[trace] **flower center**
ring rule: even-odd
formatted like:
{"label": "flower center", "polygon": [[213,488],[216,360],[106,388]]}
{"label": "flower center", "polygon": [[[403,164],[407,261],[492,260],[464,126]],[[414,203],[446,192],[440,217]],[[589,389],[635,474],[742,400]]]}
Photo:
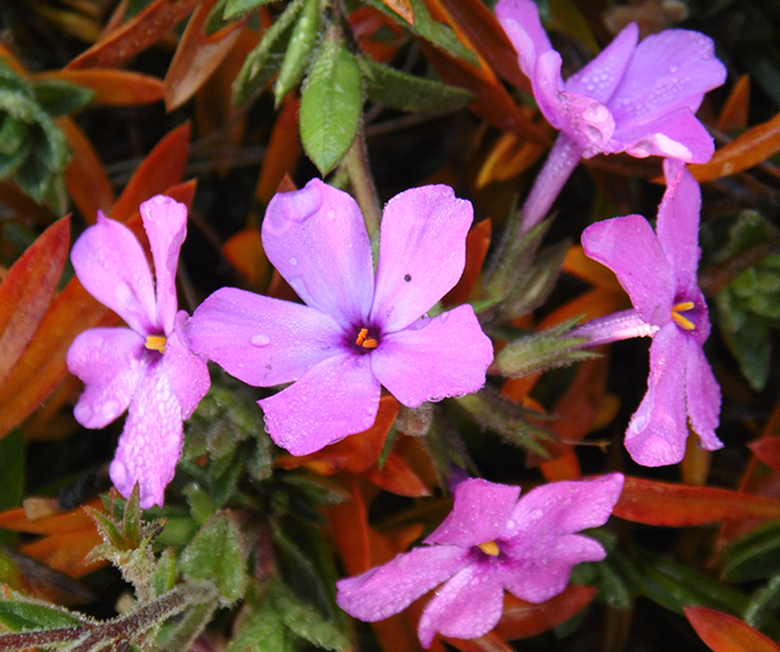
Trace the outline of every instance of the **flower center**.
{"label": "flower center", "polygon": [[165,351],[167,340],[166,336],[156,335],[151,335],[146,338],[145,347],[149,350],[157,351],[164,355]]}
{"label": "flower center", "polygon": [[486,554],[494,557],[499,555],[500,551],[498,544],[494,540],[492,541],[486,542],[478,545],[479,548]]}
{"label": "flower center", "polygon": [[368,350],[377,348],[379,344],[378,340],[371,336],[367,328],[362,328],[359,332],[355,344]]}
{"label": "flower center", "polygon": [[694,323],[679,313],[691,310],[695,307],[694,302],[689,301],[676,304],[672,310],[672,318],[675,323],[683,329],[689,331],[693,331],[696,327]]}

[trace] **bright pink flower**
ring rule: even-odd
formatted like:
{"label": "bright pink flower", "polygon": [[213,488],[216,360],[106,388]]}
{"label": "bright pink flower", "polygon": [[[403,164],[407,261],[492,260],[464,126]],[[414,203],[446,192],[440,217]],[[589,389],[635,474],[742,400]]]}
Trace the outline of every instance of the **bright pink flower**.
{"label": "bright pink flower", "polygon": [[668,159],[663,163],[668,186],[658,212],[656,233],[642,215],[631,215],[602,221],[588,227],[582,234],[582,243],[586,254],[614,271],[619,281],[630,297],[635,309],[586,324],[571,332],[570,336],[586,336],[595,344],[640,336],[652,336],[648,391],[629,424],[625,440],[626,447],[636,462],[648,466],[668,465],[681,461],[685,453],[689,422],[706,450],[715,450],[723,446],[715,433],[719,420],[721,397],[720,389],[702,348],[710,333],[708,309],[697,278],[700,249],[698,243],[701,202],[701,188],[682,162]]}
{"label": "bright pink flower", "polygon": [[484,384],[486,371],[493,357],[492,344],[481,329],[471,305],[464,305],[430,319],[425,314],[457,283],[465,266],[465,238],[473,217],[471,203],[456,198],[448,186],[428,186],[405,191],[387,202],[382,222],[379,258],[375,276],[371,245],[359,207],[349,195],[314,178],[301,190],[275,195],[268,207],[261,232],[267,257],[307,305],[277,300],[230,287],[216,291],[196,309],[187,331],[194,350],[218,363],[230,374],[251,385],[266,387],[294,383],[271,397],[260,400],[269,433],[276,443],[298,456],[310,453],[347,436],[368,429],[374,422],[383,385],[405,406],[416,407],[426,401],[477,391]]}
{"label": "bright pink flower", "polygon": [[400,612],[415,600],[444,582],[426,607],[419,622],[418,633],[422,646],[429,648],[437,632],[450,637],[467,639],[482,636],[494,628],[502,615],[504,589],[524,600],[540,604],[566,589],[573,566],[581,562],[602,560],[607,555],[600,543],[576,532],[601,525],[607,521],[622,491],[624,479],[621,474],[612,474],[595,480],[557,482],[538,487],[519,499],[520,488],[476,479],[465,480],[456,487],[453,511],[425,541],[426,546],[417,548],[359,576],[338,581],[337,603],[348,613],[364,621],[378,621]]}
{"label": "bright pink flower", "polygon": [[501,0],[496,7],[496,14],[518,53],[520,67],[531,81],[536,101],[545,117],[561,134],[523,209],[524,230],[529,230],[545,216],[567,178],[582,157],[622,152],[641,158],[657,155],[695,163],[708,162],[714,153],[713,139],[695,116],[706,92],[723,84],[726,78],[726,67],[715,57],[713,40],[698,32],[676,29],[649,36],[638,43],[639,28],[634,22],[628,26],[597,56],[581,70],[564,81],[561,74],[562,58],[552,46],[541,23],[537,5],[530,0]]}
{"label": "bright pink flower", "polygon": [[175,277],[181,245],[186,237],[186,206],[159,194],[141,205],[143,223],[150,243],[156,274],[156,286],[141,245],[127,227],[98,213],[97,224],[88,228],[74,244],[71,259],[79,280],[89,293],[124,319],[129,328],[101,328],[84,331],[73,342],[67,356],[68,369],[87,385],[74,410],[76,420],[87,428],[102,428],[129,410],[116,455],[110,467],[110,478],[123,496],[128,497],[138,482],[142,508],[163,504],[165,487],[172,480],[181,451],[183,435],[183,420],[190,416],[210,387],[207,363],[189,350],[183,328],[188,318],[185,311],[178,312]]}

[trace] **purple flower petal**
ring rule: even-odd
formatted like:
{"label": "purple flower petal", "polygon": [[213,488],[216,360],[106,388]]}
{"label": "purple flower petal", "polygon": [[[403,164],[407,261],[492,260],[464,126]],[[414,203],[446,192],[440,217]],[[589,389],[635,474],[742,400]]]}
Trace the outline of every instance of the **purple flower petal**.
{"label": "purple flower petal", "polygon": [[398,555],[391,561],[355,577],[342,579],[337,582],[338,591],[337,602],[341,608],[356,618],[370,622],[381,620],[400,612],[417,599],[463,568],[471,557],[470,550],[450,546],[419,547],[405,554]]}
{"label": "purple flower petal", "polygon": [[607,47],[585,66],[566,80],[564,87],[568,91],[586,94],[600,102],[607,103],[613,95],[631,61],[637,45],[639,34],[639,29],[636,23],[631,23],[619,33]]}
{"label": "purple flower petal", "polygon": [[619,472],[589,481],[563,481],[543,485],[532,490],[518,502],[511,519],[512,525],[506,531],[504,539],[517,538],[518,544],[507,542],[507,549],[512,551],[513,556],[525,555],[525,543],[530,542],[535,546],[544,547],[546,541],[551,541],[563,535],[578,532],[584,529],[601,526],[607,521],[623,489],[624,477]]}
{"label": "purple flower petal", "polygon": [[175,468],[181,453],[183,433],[181,408],[162,364],[155,364],[147,367],[130,407],[124,430],[120,438],[116,455],[110,467],[111,480],[123,496],[128,497],[136,483],[140,485],[141,508],[147,509],[155,505],[163,506],[165,488],[175,475]]}
{"label": "purple flower petal", "polygon": [[84,331],[76,337],[67,354],[67,363],[69,371],[79,377],[86,385],[74,410],[74,416],[81,425],[88,428],[102,428],[116,419],[127,409],[143,375],[145,350],[143,337],[128,328],[101,328]]}
{"label": "purple flower petal", "polygon": [[175,320],[175,326],[168,337],[162,363],[175,394],[180,404],[183,419],[188,419],[192,414],[208,391],[210,386],[210,377],[206,360],[192,352],[184,330],[187,324],[189,317],[185,311],[179,311]]}
{"label": "purple flower petal", "polygon": [[548,121],[555,127],[577,142],[586,157],[591,157],[604,149],[612,136],[615,128],[615,121],[610,111],[605,104],[583,93],[564,90],[560,72],[562,63],[560,55],[555,51],[549,51],[539,58],[533,78],[534,94],[540,109]]}
{"label": "purple flower petal", "polygon": [[466,639],[476,638],[485,634],[494,628],[499,621],[503,610],[503,585],[496,579],[497,565],[474,563],[461,570],[442,586],[424,610],[418,626],[418,635],[424,648],[429,648],[437,632],[450,637]]}
{"label": "purple flower petal", "polygon": [[370,320],[381,325],[385,334],[405,329],[435,305],[460,280],[465,264],[465,243],[468,230],[473,220],[473,210],[470,202],[456,198],[452,189],[442,184],[410,189],[395,196],[386,205],[382,221],[379,260],[377,270],[375,295]]}
{"label": "purple flower petal", "polygon": [[692,163],[703,163],[710,160],[714,152],[714,142],[709,133],[689,109],[684,108],[646,123],[627,122],[618,124],[610,142],[605,148],[605,153],[618,153],[624,151],[637,158],[644,158],[652,155],[669,157]]}
{"label": "purple flower petal", "polygon": [[382,387],[371,372],[367,356],[346,352],[324,359],[309,369],[297,382],[271,397],[258,401],[265,413],[266,428],[274,441],[294,455],[305,455],[352,434],[366,430],[375,422]]}
{"label": "purple flower petal", "polygon": [[341,327],[327,314],[315,308],[270,298],[234,288],[222,288],[211,295],[197,308],[186,329],[193,351],[216,362],[232,375],[253,386],[272,386],[297,380],[311,367],[324,359],[343,352],[345,335]]}
{"label": "purple flower petal", "polygon": [[169,335],[173,329],[178,306],[175,282],[180,250],[187,233],[187,210],[185,205],[163,195],[158,195],[140,205],[140,209],[145,230],[148,236],[155,268],[157,303],[157,324],[162,327],[164,334]]}
{"label": "purple flower petal", "polygon": [[647,392],[637,411],[632,417],[626,433],[625,445],[635,462],[645,466],[660,466],[678,463],[683,459],[688,435],[685,388],[687,349],[688,339],[673,321],[657,331],[650,349],[650,370]]}
{"label": "purple flower petal", "polygon": [[552,50],[552,46],[541,22],[537,5],[529,0],[500,0],[495,9],[498,19],[518,53],[520,66],[525,75],[532,81],[537,58],[546,52]]}
{"label": "purple flower petal", "polygon": [[698,266],[701,255],[698,239],[701,204],[701,191],[698,183],[682,162],[666,160],[663,162],[668,187],[659,208],[656,228],[659,242],[674,272],[678,292],[689,293],[695,289],[698,293]]}
{"label": "purple flower petal", "polygon": [[685,107],[695,114],[701,103],[705,92],[723,84],[726,78],[726,68],[714,55],[714,44],[710,38],[698,32],[686,30],[666,30],[642,40],[609,104],[617,123],[633,122],[646,123]]}
{"label": "purple flower petal", "polygon": [[579,563],[586,561],[600,561],[606,557],[606,552],[600,543],[585,536],[574,534],[567,534],[541,545],[523,548],[523,556],[508,559],[504,562],[500,578],[504,587],[520,599],[535,603],[543,602],[562,592],[568,584],[573,567]]}
{"label": "purple flower petal", "polygon": [[687,409],[692,428],[699,436],[702,448],[709,450],[716,450],[724,446],[715,433],[719,423],[719,417],[721,402],[721,391],[710,365],[700,345],[693,339],[689,338],[687,343],[686,360],[686,391]]}
{"label": "purple flower petal", "polygon": [[71,258],[77,277],[87,291],[100,302],[114,311],[137,333],[149,335],[159,333],[161,325],[156,322],[157,313],[152,278],[146,258],[138,241],[127,227],[98,213],[98,223],[90,227],[78,238],[72,249]]}
{"label": "purple flower petal", "polygon": [[325,184],[318,179],[313,179],[301,190],[275,195],[269,204],[262,228],[263,243],[269,259],[306,304],[330,315],[340,324],[357,324],[364,321],[370,311],[374,288],[373,258],[363,216],[354,200],[346,193]]}
{"label": "purple flower petal", "polygon": [[441,525],[423,541],[427,544],[434,543],[467,547],[475,546],[500,539],[506,530],[520,494],[520,487],[493,483],[480,479],[469,479],[460,483],[456,488],[454,506],[452,511]]}
{"label": "purple flower petal", "polygon": [[656,235],[647,220],[637,214],[598,222],[586,228],[581,239],[586,255],[613,270],[641,317],[648,323],[660,326],[671,322],[671,315],[675,297],[673,272],[666,258]]}
{"label": "purple flower petal", "polygon": [[486,371],[493,358],[492,342],[482,331],[471,306],[464,305],[432,319],[422,320],[405,330],[383,337],[379,347],[370,354],[371,367],[375,376],[400,402],[409,407],[416,407],[428,400],[440,400],[445,397],[462,395],[476,391],[484,385]]}

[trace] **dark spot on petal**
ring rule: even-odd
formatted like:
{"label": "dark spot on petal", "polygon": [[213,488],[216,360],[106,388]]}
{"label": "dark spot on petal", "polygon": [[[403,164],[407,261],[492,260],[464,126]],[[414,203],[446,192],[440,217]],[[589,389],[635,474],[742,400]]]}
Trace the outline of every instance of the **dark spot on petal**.
{"label": "dark spot on petal", "polygon": [[404,276],[404,280],[407,282],[410,282],[411,280],[411,275],[407,274]]}

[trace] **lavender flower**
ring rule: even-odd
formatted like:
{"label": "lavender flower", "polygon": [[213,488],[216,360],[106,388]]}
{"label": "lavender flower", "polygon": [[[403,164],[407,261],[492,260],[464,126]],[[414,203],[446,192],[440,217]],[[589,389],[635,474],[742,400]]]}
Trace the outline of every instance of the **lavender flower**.
{"label": "lavender flower", "polygon": [[267,257],[307,305],[291,303],[227,287],[212,294],[195,312],[187,331],[195,351],[219,363],[228,373],[255,387],[295,383],[259,403],[265,412],[266,428],[275,442],[295,455],[305,455],[374,424],[383,385],[405,406],[418,407],[422,402],[476,391],[484,384],[486,370],[493,357],[491,342],[481,330],[472,307],[466,304],[432,319],[425,315],[457,282],[465,266],[465,237],[473,218],[471,203],[456,198],[448,186],[428,186],[405,191],[387,202],[382,223],[380,252],[375,281],[372,250],[361,213],[353,198],[315,179],[301,190],[276,195],[269,205],[261,232]]}
{"label": "lavender flower", "polygon": [[652,336],[648,390],[639,408],[630,421],[624,444],[635,461],[646,466],[659,466],[681,462],[685,452],[689,421],[705,449],[714,450],[723,446],[714,432],[718,425],[721,400],[720,389],[702,348],[710,333],[709,311],[696,279],[700,250],[698,244],[701,198],[699,185],[682,162],[668,159],[663,164],[668,187],[659,208],[656,233],[643,217],[634,215],[606,220],[590,226],[583,232],[582,243],[586,254],[614,271],[636,309],[591,322],[571,332],[570,336],[586,336],[594,344],[639,336]]}
{"label": "lavender flower", "polygon": [[714,43],[702,33],[685,30],[667,30],[638,42],[639,29],[635,22],[629,25],[591,62],[564,82],[561,75],[562,56],[553,49],[541,23],[537,6],[530,0],[501,0],[496,7],[497,16],[518,53],[520,67],[531,80],[536,101],[545,117],[561,133],[523,208],[524,230],[529,230],[545,216],[567,179],[582,157],[621,152],[640,158],[656,155],[697,163],[707,162],[715,152],[712,138],[695,116],[706,92],[724,83],[726,68],[714,55]]}
{"label": "lavender flower", "polygon": [[187,207],[160,194],[141,205],[142,220],[150,243],[156,274],[156,289],[148,263],[139,242],[127,227],[99,213],[97,224],[88,228],[74,244],[71,259],[78,278],[88,292],[124,319],[129,328],[101,328],[84,331],[73,342],[67,356],[68,369],[87,385],[74,410],[76,420],[87,428],[102,428],[130,409],[109,474],[121,494],[128,497],[138,482],[142,508],[163,504],[165,487],[172,480],[181,451],[183,434],[182,422],[191,415],[210,387],[207,363],[189,350],[183,331],[188,315],[183,311],[177,312],[175,277],[181,245],[186,237]]}
{"label": "lavender flower", "polygon": [[359,576],[338,581],[337,603],[350,614],[364,621],[382,620],[403,610],[419,597],[444,582],[424,610],[418,626],[418,635],[423,646],[429,648],[437,632],[454,638],[476,638],[495,628],[502,614],[504,588],[523,600],[536,603],[545,601],[564,591],[574,565],[584,561],[600,561],[607,555],[599,542],[575,533],[584,529],[603,525],[609,517],[621,493],[624,480],[622,474],[611,474],[595,480],[558,482],[538,487],[519,500],[520,488],[476,479],[466,480],[456,487],[453,512],[424,542],[427,546],[417,548]]}

